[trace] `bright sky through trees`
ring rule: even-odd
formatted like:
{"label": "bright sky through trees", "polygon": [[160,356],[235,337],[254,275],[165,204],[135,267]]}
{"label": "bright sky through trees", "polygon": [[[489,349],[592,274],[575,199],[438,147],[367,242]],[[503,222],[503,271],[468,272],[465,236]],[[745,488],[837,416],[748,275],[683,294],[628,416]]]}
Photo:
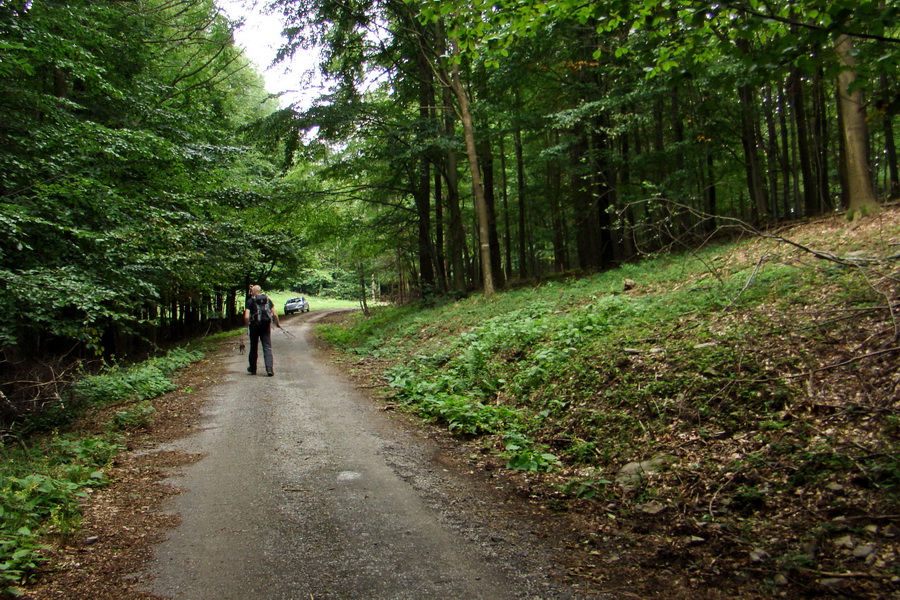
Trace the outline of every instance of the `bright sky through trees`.
{"label": "bright sky through trees", "polygon": [[283,26],[280,14],[267,12],[263,3],[253,0],[215,0],[232,20],[243,18],[244,24],[235,30],[234,34],[238,45],[243,48],[246,56],[254,62],[264,77],[267,91],[274,94],[281,94],[280,103],[284,106],[296,104],[304,108],[308,107],[320,92],[321,84],[316,74],[316,57],[314,52],[300,54],[293,59],[273,66],[272,63],[284,39],[281,34]]}

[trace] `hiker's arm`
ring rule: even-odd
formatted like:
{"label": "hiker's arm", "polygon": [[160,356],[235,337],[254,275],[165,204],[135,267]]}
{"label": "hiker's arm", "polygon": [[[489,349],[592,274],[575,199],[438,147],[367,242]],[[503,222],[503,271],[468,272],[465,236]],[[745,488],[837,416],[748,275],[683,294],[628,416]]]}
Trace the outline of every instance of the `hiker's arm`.
{"label": "hiker's arm", "polygon": [[249,309],[245,309],[244,313],[244,317],[245,325],[249,325],[250,319],[250,311]]}
{"label": "hiker's arm", "polygon": [[272,311],[273,319],[276,325],[276,327],[281,328],[281,327],[278,315],[274,306],[273,304]]}

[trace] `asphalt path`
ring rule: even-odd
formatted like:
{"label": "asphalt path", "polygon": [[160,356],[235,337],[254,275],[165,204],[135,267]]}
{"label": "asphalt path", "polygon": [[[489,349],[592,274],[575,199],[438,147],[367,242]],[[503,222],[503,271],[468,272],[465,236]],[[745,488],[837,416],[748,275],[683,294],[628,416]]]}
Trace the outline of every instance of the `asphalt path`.
{"label": "asphalt path", "polygon": [[307,337],[312,323],[326,314],[314,312],[282,320],[290,336],[274,330],[275,377],[247,374],[245,354],[226,358],[228,375],[209,391],[201,431],[175,444],[174,448],[204,457],[171,477],[171,483],[185,491],[175,497],[170,508],[182,521],[156,549],[148,570],[150,591],[164,597],[185,600],[457,599],[578,598],[575,590],[557,582],[551,557],[546,556],[527,523],[517,524],[496,517],[490,499],[464,479],[464,475],[441,465],[437,444],[390,417],[360,393],[339,369],[320,358]]}

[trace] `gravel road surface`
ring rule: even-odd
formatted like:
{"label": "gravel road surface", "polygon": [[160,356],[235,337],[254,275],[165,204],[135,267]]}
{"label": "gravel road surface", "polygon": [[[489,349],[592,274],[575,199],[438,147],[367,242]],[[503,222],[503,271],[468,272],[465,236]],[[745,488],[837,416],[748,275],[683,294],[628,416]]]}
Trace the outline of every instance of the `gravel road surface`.
{"label": "gravel road surface", "polygon": [[155,551],[148,592],[180,600],[460,599],[579,598],[576,589],[557,582],[552,559],[526,523],[511,521],[492,504],[490,489],[480,489],[461,472],[441,465],[438,445],[386,414],[362,395],[338,369],[321,358],[307,339],[311,325],[327,313],[312,313],[282,320],[293,337],[274,331],[275,377],[246,373],[246,356],[234,354],[229,375],[210,391],[202,431],[173,445],[174,449],[203,455],[202,459],[173,475],[170,483],[186,491],[175,497],[169,510],[181,516],[181,523]]}

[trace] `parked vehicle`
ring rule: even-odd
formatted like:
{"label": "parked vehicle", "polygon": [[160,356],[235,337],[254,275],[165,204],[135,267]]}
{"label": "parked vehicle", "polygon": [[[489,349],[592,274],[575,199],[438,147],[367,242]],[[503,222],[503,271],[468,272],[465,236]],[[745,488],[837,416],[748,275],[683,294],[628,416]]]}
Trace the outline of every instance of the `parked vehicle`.
{"label": "parked vehicle", "polygon": [[284,314],[289,315],[295,312],[306,312],[310,311],[308,301],[303,296],[289,299],[284,306]]}

